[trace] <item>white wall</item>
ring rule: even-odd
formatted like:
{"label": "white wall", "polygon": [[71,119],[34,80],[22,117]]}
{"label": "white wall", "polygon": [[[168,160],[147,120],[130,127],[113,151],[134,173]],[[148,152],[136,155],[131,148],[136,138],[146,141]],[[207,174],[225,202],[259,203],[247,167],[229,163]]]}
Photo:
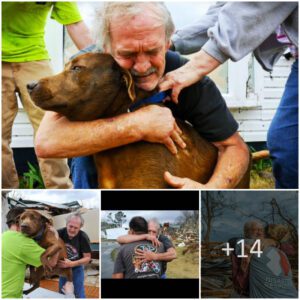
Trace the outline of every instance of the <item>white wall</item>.
{"label": "white wall", "polygon": [[266,141],[267,133],[269,127],[272,119],[279,104],[291,67],[293,60],[287,61],[283,56],[276,65],[272,73],[272,79],[268,72],[262,71],[262,75],[261,80],[263,85],[260,106],[248,109],[232,109],[233,114],[239,124],[239,130],[246,142],[257,142]]}

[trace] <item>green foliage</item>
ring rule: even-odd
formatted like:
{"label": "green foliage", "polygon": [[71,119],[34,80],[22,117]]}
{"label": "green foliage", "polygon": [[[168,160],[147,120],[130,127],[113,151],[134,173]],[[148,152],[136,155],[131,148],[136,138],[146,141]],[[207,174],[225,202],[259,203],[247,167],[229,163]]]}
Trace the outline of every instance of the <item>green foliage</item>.
{"label": "green foliage", "polygon": [[38,166],[34,165],[33,165],[29,162],[27,162],[29,168],[27,172],[25,172],[20,180],[20,183],[19,188],[22,189],[45,189],[45,186],[42,178],[41,173]]}

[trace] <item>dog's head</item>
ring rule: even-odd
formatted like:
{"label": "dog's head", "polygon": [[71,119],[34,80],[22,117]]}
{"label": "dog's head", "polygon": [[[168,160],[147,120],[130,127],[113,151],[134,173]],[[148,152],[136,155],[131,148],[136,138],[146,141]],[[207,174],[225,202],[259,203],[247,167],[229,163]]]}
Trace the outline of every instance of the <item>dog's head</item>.
{"label": "dog's head", "polygon": [[22,213],[19,219],[19,223],[20,229],[22,233],[29,237],[34,237],[39,234],[40,231],[44,229],[47,224],[53,225],[53,222],[51,217],[38,211],[29,209]]}
{"label": "dog's head", "polygon": [[111,55],[98,53],[86,53],[75,58],[66,65],[64,71],[54,76],[44,78],[35,83],[28,84],[27,87],[31,97],[35,104],[45,110],[54,111],[66,116],[70,120],[86,121],[104,117],[110,117],[120,113],[126,112],[128,107],[130,106],[135,97],[134,86],[129,72],[122,70],[112,57]]}

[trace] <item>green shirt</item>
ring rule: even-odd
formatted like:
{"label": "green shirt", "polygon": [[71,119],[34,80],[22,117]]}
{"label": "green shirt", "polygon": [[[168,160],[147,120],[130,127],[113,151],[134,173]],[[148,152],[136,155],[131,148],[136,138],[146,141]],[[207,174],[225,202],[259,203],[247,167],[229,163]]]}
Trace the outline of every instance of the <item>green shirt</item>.
{"label": "green shirt", "polygon": [[27,237],[21,233],[16,231],[7,231],[2,234],[2,298],[22,298],[25,275],[26,265],[31,265],[37,267],[41,266],[40,256],[46,250],[42,248],[32,239]]}
{"label": "green shirt", "polygon": [[2,2],[2,61],[9,62],[23,62],[49,59],[49,55],[46,47],[44,38],[45,32],[45,28],[48,14],[51,10],[51,18],[64,25],[72,24],[82,20],[76,4],[75,2]]}

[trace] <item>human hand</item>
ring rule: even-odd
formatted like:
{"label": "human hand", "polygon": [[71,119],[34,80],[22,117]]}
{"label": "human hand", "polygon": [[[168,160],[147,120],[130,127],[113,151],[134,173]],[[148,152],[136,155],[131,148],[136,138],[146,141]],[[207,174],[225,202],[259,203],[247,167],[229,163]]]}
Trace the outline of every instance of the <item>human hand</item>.
{"label": "human hand", "polygon": [[138,110],[133,113],[137,119],[138,124],[137,128],[140,129],[143,140],[154,143],[161,143],[165,145],[169,150],[172,154],[177,154],[177,149],[176,145],[183,149],[187,146],[186,145],[183,140],[181,136],[182,132],[176,123],[175,119],[172,114],[170,109],[168,108],[155,105],[149,105]]}
{"label": "human hand", "polygon": [[138,256],[135,258],[142,259],[144,261],[151,261],[156,260],[156,254],[154,252],[147,250],[143,250],[145,251],[138,249],[135,252],[135,254]]}
{"label": "human hand", "polygon": [[145,238],[149,241],[151,241],[154,247],[159,247],[161,243],[159,241],[155,236],[148,234],[147,233],[147,238]]}
{"label": "human hand", "polygon": [[191,60],[181,67],[173,71],[168,73],[160,80],[159,87],[159,91],[164,91],[172,89],[171,97],[173,102],[178,103],[178,98],[179,94],[183,88],[187,87],[199,81],[206,75],[218,67],[221,63],[213,57],[208,54],[205,51],[201,50],[192,56]]}
{"label": "human hand", "polygon": [[59,260],[57,264],[58,267],[61,268],[70,268],[74,267],[74,262],[70,260],[65,258],[64,260]]}
{"label": "human hand", "polygon": [[185,178],[174,176],[168,172],[166,171],[164,174],[164,180],[171,186],[178,189],[204,189],[205,187],[205,185],[195,181],[188,178]]}

